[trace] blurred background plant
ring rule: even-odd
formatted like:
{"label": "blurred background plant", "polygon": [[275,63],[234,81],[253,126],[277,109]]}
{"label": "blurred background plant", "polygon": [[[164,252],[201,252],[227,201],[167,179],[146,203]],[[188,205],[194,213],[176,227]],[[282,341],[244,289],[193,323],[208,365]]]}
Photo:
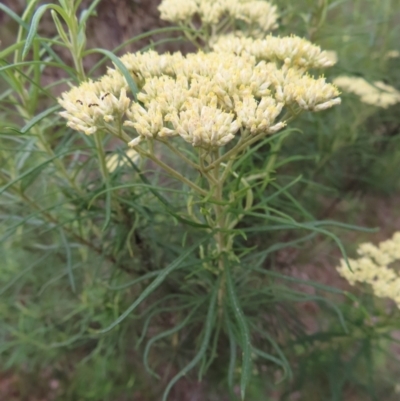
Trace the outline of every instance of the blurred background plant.
{"label": "blurred background plant", "polygon": [[[85,77],[99,77],[115,54],[120,55],[137,42],[145,49],[194,51],[185,41],[182,29],[164,27],[130,39],[110,53],[93,50],[90,21],[108,25],[101,13],[105,2],[62,1],[41,6],[38,1],[21,2],[19,14],[1,2],[0,99],[0,174],[1,258],[0,345],[4,387],[12,388],[4,397],[17,400],[159,400],[170,380],[195,357],[206,334],[204,324],[214,278],[194,252],[203,235],[197,226],[178,218],[185,192],[154,168],[128,153],[122,143],[105,136],[100,146],[92,137],[67,129],[58,114],[57,96],[71,84],[76,85]],[[262,221],[261,213],[248,216],[240,227],[247,239],[238,239],[237,249],[242,249],[242,269],[232,270],[232,281],[251,333],[252,342],[260,354],[252,353],[252,370],[244,373],[239,349],[234,342],[242,337],[235,326],[226,332],[214,331],[197,371],[189,373],[172,388],[170,399],[236,400],[240,393],[237,386],[246,374],[249,379],[246,400],[398,400],[399,361],[397,309],[386,301],[373,298],[366,289],[356,291],[357,299],[342,292],[349,289],[338,277],[335,269],[341,256],[334,239],[339,238],[353,257],[357,243],[387,238],[400,229],[398,210],[399,128],[398,104],[386,108],[364,103],[360,97],[343,89],[341,106],[319,114],[304,114],[295,124],[297,132],[287,138],[277,156],[273,186],[254,190],[257,203],[292,218],[285,221]],[[326,72],[329,81],[343,75],[362,78],[376,88],[376,81],[400,89],[398,40],[400,1],[353,0],[343,1],[282,0],[278,5],[279,25],[275,34],[301,36],[335,53],[339,63]],[[100,335],[98,331],[112,324],[170,267],[177,268],[135,311],[108,333]],[[261,147],[241,165],[247,171],[259,171],[277,151],[273,142]],[[99,169],[98,151],[104,149],[109,178],[106,182]],[[136,1],[124,12],[141,17],[148,5]],[[357,225],[383,228],[379,233],[346,230]],[[58,30],[42,31],[43,24],[56,25]],[[151,366],[162,378],[156,379],[148,373]],[[26,40],[33,45],[23,58]],[[292,378],[283,378],[283,370],[292,371]],[[161,22],[154,18],[150,23],[156,29]]]}

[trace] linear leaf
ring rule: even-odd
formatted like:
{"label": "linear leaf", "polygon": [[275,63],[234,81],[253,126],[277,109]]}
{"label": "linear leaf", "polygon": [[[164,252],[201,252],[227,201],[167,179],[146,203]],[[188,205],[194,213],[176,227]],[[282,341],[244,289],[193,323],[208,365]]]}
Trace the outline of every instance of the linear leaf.
{"label": "linear leaf", "polygon": [[191,318],[197,310],[200,307],[201,303],[196,305],[187,316],[181,323],[170,329],[166,330],[151,338],[147,343],[145,348],[144,353],[143,359],[145,368],[149,373],[158,378],[160,377],[149,367],[148,359],[148,355],[153,344],[158,341],[165,337],[169,336],[179,331],[188,324]]}
{"label": "linear leaf", "polygon": [[44,4],[38,8],[32,18],[25,44],[22,55],[22,58],[24,58],[29,50],[36,35],[39,22],[44,13],[49,9],[52,9],[58,12],[68,24],[69,17],[61,7],[53,4]]}
{"label": "linear leaf", "polygon": [[97,333],[102,334],[106,333],[110,331],[125,319],[129,314],[161,284],[170,273],[176,269],[181,268],[181,262],[185,260],[188,256],[204,242],[211,236],[207,236],[199,241],[198,241],[191,247],[183,253],[177,259],[164,269],[162,271],[158,276],[140,295],[123,314],[118,317],[113,323],[104,329],[98,331]]}
{"label": "linear leaf", "polygon": [[231,266],[226,265],[225,268],[226,282],[229,298],[233,308],[233,311],[237,321],[241,335],[241,344],[243,353],[242,358],[242,367],[240,385],[241,397],[244,401],[246,388],[251,376],[251,342],[249,329],[242,309],[236,294],[233,281],[230,270]]}
{"label": "linear leaf", "polygon": [[98,48],[94,49],[92,49],[86,52],[86,54],[96,53],[100,53],[106,55],[117,67],[124,76],[131,90],[135,100],[135,102],[137,98],[136,96],[138,92],[138,88],[128,69],[126,67],[117,56],[110,51],[104,49]]}
{"label": "linear leaf", "polygon": [[24,134],[40,121],[60,108],[60,107],[61,106],[57,105],[45,110],[30,120],[20,131],[21,134]]}
{"label": "linear leaf", "polygon": [[204,334],[202,342],[200,346],[199,350],[196,355],[189,364],[184,367],[168,384],[163,394],[162,401],[166,401],[169,393],[171,389],[179,379],[188,373],[192,369],[196,366],[201,359],[205,353],[209,344],[211,334],[216,312],[216,303],[220,280],[219,278],[214,286],[213,293],[212,291],[204,329]]}

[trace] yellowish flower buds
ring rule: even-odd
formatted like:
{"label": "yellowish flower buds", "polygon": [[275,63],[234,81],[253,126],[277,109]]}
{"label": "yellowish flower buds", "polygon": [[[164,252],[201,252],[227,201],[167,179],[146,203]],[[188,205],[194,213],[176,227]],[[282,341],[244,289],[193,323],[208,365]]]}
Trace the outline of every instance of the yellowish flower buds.
{"label": "yellowish flower buds", "polygon": [[357,282],[366,283],[370,285],[375,295],[379,297],[386,297],[392,299],[400,309],[400,276],[395,270],[390,267],[390,264],[400,260],[400,232],[396,232],[391,239],[382,242],[377,246],[370,243],[364,243],[358,248],[359,259],[349,259],[351,271],[342,259],[341,264],[337,269],[340,275],[346,279],[352,286]]}
{"label": "yellowish flower buds", "polygon": [[283,38],[271,36],[271,35],[264,39],[253,39],[249,37],[238,36],[231,34],[220,37],[213,46],[215,52],[232,53],[240,55],[246,54],[254,56],[258,60],[263,60],[277,62],[287,67],[295,67],[303,70],[313,68],[324,68],[329,67],[335,64],[335,59],[330,53],[323,51],[319,47],[304,39],[296,36],[284,37]]}
{"label": "yellowish flower buds", "polygon": [[277,8],[266,1],[260,0],[163,0],[159,7],[161,19],[180,24],[190,23],[195,16],[199,17],[202,23],[206,25],[217,25],[225,17],[243,21],[251,27],[255,27],[255,32],[265,32],[277,28]]}
{"label": "yellowish flower buds", "polygon": [[[60,114],[68,120],[68,126],[89,135],[101,128],[128,137],[122,127],[137,137],[130,142],[131,147],[137,146],[144,137],[150,140],[165,140],[172,137],[179,137],[194,146],[209,149],[223,146],[234,139],[237,134],[266,135],[275,133],[287,125],[282,116],[296,114],[302,110],[320,111],[340,103],[338,89],[321,78],[316,79],[306,73],[307,69],[328,67],[333,64],[332,59],[317,46],[304,39],[293,36],[280,38],[271,36],[263,39],[227,35],[219,38],[214,45],[214,51],[206,53],[201,51],[185,56],[179,53],[161,55],[154,51],[124,55],[120,59],[140,89],[135,103],[124,76],[116,69],[111,69],[97,82],[89,81],[63,95],[59,101],[65,110]],[[220,21],[243,20],[253,29],[264,31],[276,27],[276,7],[265,1],[254,0],[163,0],[159,8],[163,19],[185,24],[197,15],[204,23],[212,25]]]}
{"label": "yellowish flower buds", "polygon": [[377,81],[371,84],[364,79],[359,77],[339,76],[334,81],[335,84],[347,92],[353,93],[361,98],[359,99],[364,103],[384,108],[388,108],[390,106],[400,102],[400,92],[395,88],[380,81]]}

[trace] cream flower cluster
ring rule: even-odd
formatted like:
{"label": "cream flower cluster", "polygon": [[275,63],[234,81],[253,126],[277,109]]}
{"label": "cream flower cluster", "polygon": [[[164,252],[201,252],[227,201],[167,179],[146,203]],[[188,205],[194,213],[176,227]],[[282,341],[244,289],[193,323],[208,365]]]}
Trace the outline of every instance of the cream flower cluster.
{"label": "cream flower cluster", "polygon": [[[173,136],[179,136],[194,146],[207,148],[225,145],[234,138],[241,127],[247,128],[253,133],[263,132],[272,133],[283,127],[284,122],[274,123],[283,108],[283,103],[277,102],[270,94],[267,71],[270,69],[265,64],[255,65],[254,58],[231,55],[224,57],[215,53],[199,53],[186,56],[179,55],[157,56],[152,53],[153,63],[157,66],[152,71],[153,77],[147,79],[142,75],[144,83],[138,96],[140,103],[133,103],[127,114],[129,120],[124,124],[134,128],[140,136],[131,142],[132,147],[137,145],[143,137],[160,139]],[[141,63],[147,71],[151,70],[148,59],[132,54],[124,56],[122,60],[130,70],[133,76],[140,76]],[[252,124],[246,114],[249,107],[244,98],[252,100]]]}
{"label": "cream flower cluster", "polygon": [[297,103],[299,107],[305,110],[316,111],[324,110],[340,103],[342,101],[338,97],[338,89],[332,85],[326,83],[325,78],[314,79],[308,75],[306,75],[296,80],[290,81],[284,86],[279,88],[276,97],[279,100],[289,104]]}
{"label": "cream flower cluster", "polygon": [[400,309],[400,275],[392,268],[388,265],[400,260],[400,232],[396,232],[392,238],[381,243],[377,246],[370,243],[361,244],[358,250],[359,258],[354,260],[349,258],[349,263],[352,270],[351,272],[343,259],[341,264],[337,269],[340,275],[346,279],[352,286],[357,282],[367,283],[371,286],[375,296],[392,298]]}
{"label": "cream flower cluster", "polygon": [[180,53],[160,55],[152,50],[146,53],[127,54],[120,59],[138,85],[139,91],[137,95],[138,102],[132,102],[127,96],[126,92],[129,88],[122,74],[112,69],[97,82],[89,81],[63,95],[59,102],[67,110],[60,114],[68,120],[68,125],[72,128],[90,135],[100,129],[104,129],[106,123],[123,124],[134,129],[139,136],[131,142],[132,147],[138,145],[143,138],[158,139],[164,140],[169,137],[179,136],[194,146],[198,146],[206,149],[226,145],[242,128],[253,134],[263,133],[272,134],[285,127],[285,122],[278,119],[285,106],[312,111],[319,111],[340,103],[338,88],[325,82],[323,78],[316,79],[304,74],[303,70],[295,67],[280,68],[275,62],[257,61],[255,57],[248,54],[236,55],[232,53],[200,52],[184,56]]}
{"label": "cream flower cluster", "polygon": [[180,24],[190,23],[192,19],[196,16],[200,17],[202,23],[209,25],[216,25],[225,17],[235,20],[239,20],[243,21],[256,32],[258,31],[265,32],[277,28],[277,8],[266,1],[260,0],[163,0],[159,7],[161,19]]}
{"label": "cream flower cluster", "polygon": [[278,16],[277,11],[277,7],[272,5],[266,1],[254,1],[237,1],[231,2],[231,9],[230,13],[235,19],[244,21],[250,27],[256,27],[250,31],[254,34],[270,31],[275,29],[278,27],[277,20]]}
{"label": "cream flower cluster", "polygon": [[384,108],[388,108],[390,106],[400,102],[400,92],[395,88],[380,81],[375,82],[372,84],[369,83],[361,77],[339,76],[333,82],[347,92],[353,93],[360,97],[360,100],[364,103]]}
{"label": "cream flower cluster", "polygon": [[117,118],[121,119],[127,110],[131,102],[127,95],[127,85],[122,75],[114,70],[97,82],[90,81],[82,83],[79,87],[74,87],[68,92],[63,93],[61,98],[58,100],[60,104],[65,110],[59,114],[68,121],[67,125],[75,130],[83,132],[88,135],[93,134],[106,123],[110,123]]}
{"label": "cream flower cluster", "polygon": [[242,36],[235,34],[220,36],[213,46],[214,51],[225,53],[233,53],[239,55],[247,54],[253,56],[258,60],[264,60],[273,62],[277,62],[287,67],[294,67],[302,69],[321,68],[329,67],[335,64],[335,60],[330,53],[321,50],[321,48],[302,38],[296,36],[284,37],[279,37],[269,36],[263,39],[254,39],[250,37]]}

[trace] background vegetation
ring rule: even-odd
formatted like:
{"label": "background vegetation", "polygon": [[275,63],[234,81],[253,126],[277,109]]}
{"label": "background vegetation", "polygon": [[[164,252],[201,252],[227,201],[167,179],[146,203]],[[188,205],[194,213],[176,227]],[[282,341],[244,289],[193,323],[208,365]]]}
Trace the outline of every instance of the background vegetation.
{"label": "background vegetation", "polygon": [[[2,15],[0,61],[0,284],[0,360],[3,378],[0,385],[6,400],[159,400],[170,380],[196,356],[207,333],[210,294],[213,283],[212,272],[205,270],[194,251],[205,236],[199,228],[178,218],[184,191],[151,165],[144,170],[126,156],[124,145],[106,136],[102,142],[107,156],[117,155],[121,161],[104,182],[98,163],[99,146],[92,138],[65,128],[55,99],[66,87],[66,82],[78,83],[84,76],[97,77],[111,58],[91,49],[89,33],[86,42],[84,33],[100,3],[65,2],[64,10],[71,10],[70,25],[59,22],[72,38],[80,38],[66,50],[62,37],[41,31],[42,24],[53,24],[49,8],[44,10],[43,18],[32,18],[40,4],[33,0],[23,4],[21,14],[16,14],[4,3],[0,3]],[[398,104],[385,109],[363,103],[354,95],[342,93],[342,105],[322,113],[303,115],[277,154],[277,140],[263,146],[239,166],[247,171],[259,171],[274,154],[277,158],[273,185],[254,192],[260,205],[280,212],[283,219],[263,220],[259,214],[248,215],[240,227],[247,239],[238,239],[236,247],[243,250],[241,267],[232,271],[232,282],[250,329],[255,349],[246,400],[330,400],[334,401],[393,400],[399,399],[399,312],[389,303],[369,296],[367,288],[349,289],[334,271],[341,256],[337,240],[351,256],[359,242],[383,240],[400,229],[398,204],[400,145]],[[380,80],[400,89],[400,57],[387,56],[390,51],[399,50],[400,2],[396,0],[298,1],[282,0],[278,5],[281,17],[279,35],[298,34],[338,54],[338,64],[326,73],[328,80],[343,74],[362,77],[371,82]],[[238,384],[243,376],[240,347],[235,345],[238,328],[219,333],[216,327],[196,368],[180,380],[171,390],[170,400],[236,400],[239,396]],[[146,32],[143,47],[190,50],[176,28]],[[151,283],[171,266],[174,270],[153,293],[120,323],[119,319]],[[134,37],[111,51],[122,55],[138,38]],[[34,33],[32,48],[25,58],[22,53],[29,32]],[[140,15],[143,4],[135,4],[131,11]],[[116,326],[106,333],[99,333],[111,325]],[[74,19],[73,4],[80,19]],[[38,32],[29,29],[37,23]]]}

